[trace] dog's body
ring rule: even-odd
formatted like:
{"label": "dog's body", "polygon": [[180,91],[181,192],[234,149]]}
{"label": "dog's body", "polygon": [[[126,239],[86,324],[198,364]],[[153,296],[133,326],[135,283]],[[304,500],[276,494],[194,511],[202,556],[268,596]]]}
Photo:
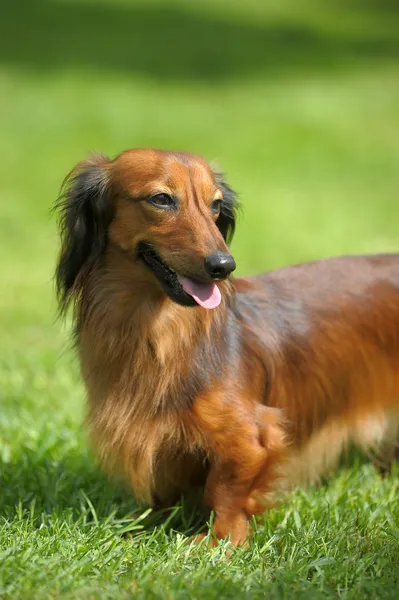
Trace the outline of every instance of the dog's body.
{"label": "dog's body", "polygon": [[79,165],[70,176],[63,200],[63,245],[57,274],[62,307],[75,300],[78,345],[83,375],[88,390],[90,427],[103,461],[112,470],[121,469],[128,477],[139,499],[169,502],[196,483],[205,484],[206,501],[215,512],[214,532],[218,538],[230,535],[234,544],[242,543],[248,535],[248,518],[265,509],[277,491],[305,479],[313,479],[334,463],[344,445],[350,441],[382,449],[386,456],[394,451],[399,425],[399,255],[333,259],[281,269],[258,278],[227,280],[235,266],[225,244],[234,226],[235,196],[219,175],[213,173],[204,161],[192,155],[140,150],[125,152],[112,162],[101,157]]}

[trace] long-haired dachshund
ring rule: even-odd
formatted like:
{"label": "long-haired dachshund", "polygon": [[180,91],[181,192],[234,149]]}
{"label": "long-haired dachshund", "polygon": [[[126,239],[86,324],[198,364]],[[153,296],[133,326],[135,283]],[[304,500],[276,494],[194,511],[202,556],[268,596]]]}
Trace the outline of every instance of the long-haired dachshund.
{"label": "long-haired dachshund", "polygon": [[316,477],[333,464],[348,441],[378,448],[387,457],[394,455],[399,421],[399,255],[344,257],[284,268],[258,277],[243,279],[229,279],[236,266],[227,245],[234,231],[237,199],[229,185],[201,158],[190,153],[135,149],[121,153],[113,161],[99,154],[77,165],[66,179],[57,207],[60,211],[61,250],[56,275],[61,312],[73,303],[81,369],[88,393],[90,430],[102,461],[107,468],[124,472],[140,501],[169,503],[193,485],[205,484],[205,500],[215,513],[213,532],[218,539],[231,535],[232,544],[241,544],[248,538],[248,520],[271,504],[277,491]]}

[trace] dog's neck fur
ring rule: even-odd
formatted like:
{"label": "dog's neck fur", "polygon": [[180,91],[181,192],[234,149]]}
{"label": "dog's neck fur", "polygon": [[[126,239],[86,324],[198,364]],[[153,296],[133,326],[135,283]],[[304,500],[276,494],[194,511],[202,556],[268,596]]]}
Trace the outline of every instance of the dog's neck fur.
{"label": "dog's neck fur", "polygon": [[101,344],[101,351],[106,359],[128,349],[130,357],[139,362],[138,353],[149,354],[153,364],[165,369],[172,363],[176,364],[180,352],[187,361],[187,353],[193,350],[202,337],[209,342],[212,336],[217,334],[224,321],[226,311],[234,290],[232,284],[227,281],[218,283],[222,293],[222,304],[216,309],[208,311],[198,306],[188,308],[180,306],[168,298],[160,288],[154,277],[143,264],[125,254],[121,261],[120,250],[112,248],[106,255],[102,265],[92,271],[82,285],[76,308],[76,316],[78,335],[93,331]]}

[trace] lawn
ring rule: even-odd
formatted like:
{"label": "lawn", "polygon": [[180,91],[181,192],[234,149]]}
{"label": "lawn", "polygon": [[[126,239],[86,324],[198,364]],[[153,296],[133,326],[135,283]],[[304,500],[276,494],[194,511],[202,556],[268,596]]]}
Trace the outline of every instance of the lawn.
{"label": "lawn", "polygon": [[201,517],[183,503],[162,514],[147,514],[120,483],[109,481],[96,466],[84,430],[84,393],[69,341],[69,324],[57,322],[52,279],[57,249],[57,231],[49,212],[65,173],[93,148],[111,155],[134,145],[193,150],[222,165],[245,206],[232,247],[241,274],[259,272],[284,264],[338,254],[399,250],[399,10],[394,0],[270,0],[205,0],[196,3],[185,0],[26,0],[2,6],[0,25],[0,394],[0,599],[233,598],[304,598],[398,599],[399,595],[399,466],[384,480],[367,461],[355,453],[332,478],[316,488],[295,491],[283,504],[256,523],[250,549],[238,549],[226,561],[224,545],[211,550],[190,545],[186,539],[201,526]]}

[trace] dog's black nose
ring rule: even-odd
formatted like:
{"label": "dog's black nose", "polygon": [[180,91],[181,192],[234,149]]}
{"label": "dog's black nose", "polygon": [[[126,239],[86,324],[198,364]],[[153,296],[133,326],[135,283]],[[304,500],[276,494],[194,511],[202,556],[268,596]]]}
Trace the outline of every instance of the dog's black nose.
{"label": "dog's black nose", "polygon": [[221,252],[217,252],[205,258],[205,268],[208,274],[214,279],[223,279],[229,276],[231,272],[236,269],[236,264],[233,257],[229,254],[226,254]]}

